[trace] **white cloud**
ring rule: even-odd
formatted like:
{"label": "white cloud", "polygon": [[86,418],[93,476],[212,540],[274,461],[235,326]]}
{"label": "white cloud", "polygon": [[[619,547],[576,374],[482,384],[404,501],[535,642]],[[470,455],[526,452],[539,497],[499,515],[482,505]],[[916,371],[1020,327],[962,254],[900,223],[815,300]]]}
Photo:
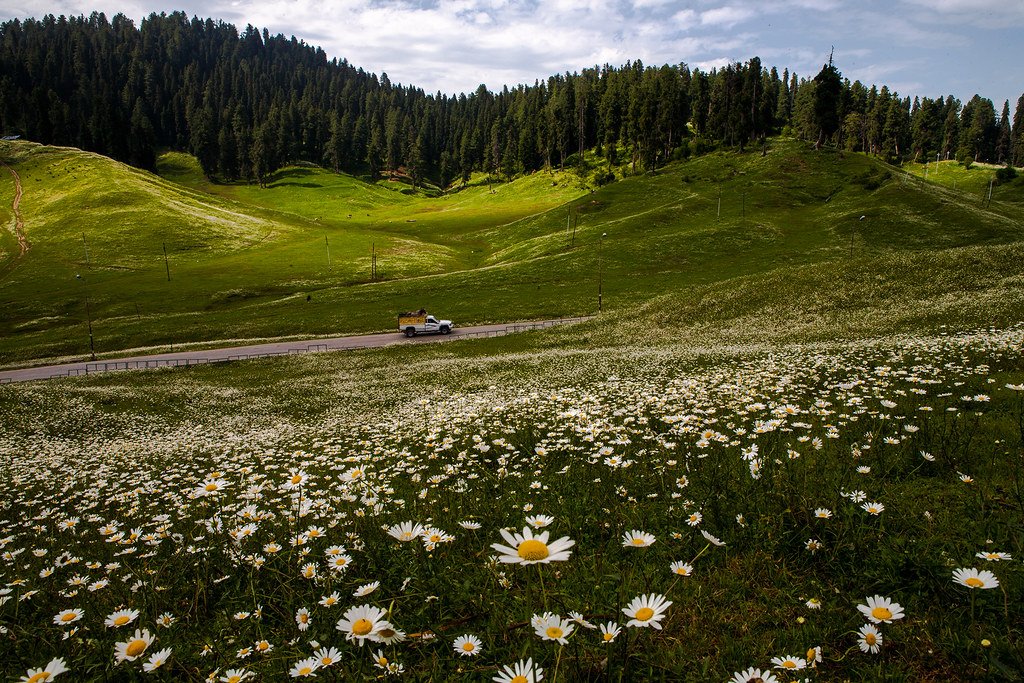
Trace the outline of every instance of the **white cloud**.
{"label": "white cloud", "polygon": [[701,12],[700,16],[701,24],[705,26],[722,26],[729,27],[753,17],[755,13],[752,9],[740,6],[725,6]]}

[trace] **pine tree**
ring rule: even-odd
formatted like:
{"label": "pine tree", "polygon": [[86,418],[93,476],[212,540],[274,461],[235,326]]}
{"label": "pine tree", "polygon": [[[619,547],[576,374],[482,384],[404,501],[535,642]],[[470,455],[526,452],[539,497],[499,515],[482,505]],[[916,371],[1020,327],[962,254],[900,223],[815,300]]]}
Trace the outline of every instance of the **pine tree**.
{"label": "pine tree", "polygon": [[1017,101],[1011,134],[1013,149],[1013,164],[1016,166],[1024,166],[1024,95],[1023,93]]}
{"label": "pine tree", "polygon": [[1009,108],[1009,103],[1007,99],[1004,103],[998,125],[998,131],[996,136],[995,155],[995,161],[1000,164],[1009,163],[1012,158],[1012,137]]}
{"label": "pine tree", "polygon": [[834,66],[830,57],[829,63],[823,67],[814,80],[816,86],[814,92],[814,122],[819,132],[815,147],[820,148],[823,143],[832,137],[839,127],[839,107],[842,94],[842,79],[840,73]]}

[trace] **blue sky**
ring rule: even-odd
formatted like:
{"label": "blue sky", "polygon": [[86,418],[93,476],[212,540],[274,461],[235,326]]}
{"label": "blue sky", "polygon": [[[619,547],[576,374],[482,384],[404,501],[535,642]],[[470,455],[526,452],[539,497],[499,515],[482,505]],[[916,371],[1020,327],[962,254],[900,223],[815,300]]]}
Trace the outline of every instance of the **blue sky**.
{"label": "blue sky", "polygon": [[951,94],[966,102],[975,92],[994,101],[998,112],[1004,100],[1010,99],[1011,113],[1024,87],[1024,0],[454,0],[442,2],[431,0],[182,0],[175,5],[143,0],[0,0],[0,18],[104,12],[111,16],[119,11],[137,20],[152,12],[178,10],[235,23],[241,29],[247,24],[294,36],[374,73],[386,72],[392,81],[450,93],[473,91],[482,82],[493,90],[603,63],[618,64],[638,58],[649,64],[686,62],[705,69],[758,55],[765,66],[788,67],[804,77],[814,77],[835,45],[835,65],[851,80],[887,85],[902,94],[935,96]]}

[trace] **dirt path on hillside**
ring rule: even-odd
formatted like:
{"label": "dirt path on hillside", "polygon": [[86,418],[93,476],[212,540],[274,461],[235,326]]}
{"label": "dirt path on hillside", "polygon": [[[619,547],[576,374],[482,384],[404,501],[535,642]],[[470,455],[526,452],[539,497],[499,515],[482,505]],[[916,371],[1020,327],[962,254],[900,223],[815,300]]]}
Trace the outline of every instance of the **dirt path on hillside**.
{"label": "dirt path on hillside", "polygon": [[19,174],[10,166],[4,162],[0,162],[9,170],[13,177],[15,184],[15,192],[12,205],[12,209],[15,219],[15,233],[20,249],[20,256],[24,256],[30,248],[24,228],[24,220],[20,212],[20,205],[23,194],[23,188]]}

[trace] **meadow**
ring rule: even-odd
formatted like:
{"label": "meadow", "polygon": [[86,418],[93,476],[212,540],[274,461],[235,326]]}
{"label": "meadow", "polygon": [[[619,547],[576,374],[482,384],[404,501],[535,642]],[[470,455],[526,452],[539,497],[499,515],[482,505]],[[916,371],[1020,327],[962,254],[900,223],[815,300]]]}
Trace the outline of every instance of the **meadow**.
{"label": "meadow", "polygon": [[[631,681],[1014,681],[1024,669],[1024,481],[1023,247],[1020,208],[1010,200],[982,201],[859,155],[815,154],[799,143],[779,139],[768,156],[717,153],[588,192],[551,177],[525,178],[491,192],[483,183],[446,197],[378,187],[365,193],[361,230],[445,246],[461,264],[454,271],[347,286],[327,283],[313,297],[331,302],[322,324],[372,325],[378,309],[428,294],[459,322],[595,310],[597,268],[604,278],[605,312],[586,323],[498,338],[98,376],[0,387],[0,472],[8,485],[0,501],[0,675],[11,680],[320,680]],[[294,187],[203,187],[185,158],[168,158],[164,189],[289,227],[263,246],[301,244],[304,226],[328,213]],[[205,322],[191,333],[304,333],[296,316],[242,325],[255,310],[287,311],[272,295],[260,295],[187,314]],[[6,359],[41,357],[67,327],[3,335]],[[202,257],[211,271],[264,247],[237,249],[211,243]],[[314,169],[291,170],[340,194],[357,181]],[[464,212],[434,226],[426,208],[462,201]],[[109,343],[153,340],[147,332],[107,332]],[[486,215],[496,201],[509,206],[489,224]],[[575,245],[565,223],[579,213]],[[224,287],[242,276],[225,268]]]}

